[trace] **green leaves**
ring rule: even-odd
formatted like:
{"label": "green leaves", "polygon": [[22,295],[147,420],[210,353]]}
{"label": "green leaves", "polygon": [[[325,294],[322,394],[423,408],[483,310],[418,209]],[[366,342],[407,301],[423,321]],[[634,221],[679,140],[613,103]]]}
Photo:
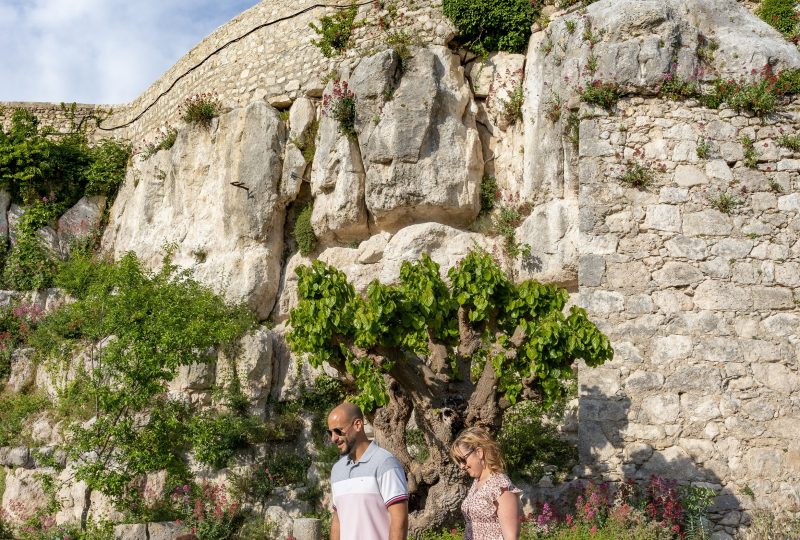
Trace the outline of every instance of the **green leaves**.
{"label": "green leaves", "polygon": [[[350,375],[359,390],[354,400],[368,411],[388,402],[385,378],[396,362],[402,362],[411,355],[426,360],[431,342],[448,346],[453,355],[459,339],[458,306],[465,310],[469,322],[482,337],[483,345],[469,360],[472,380],[479,378],[486,361],[490,362],[498,381],[498,394],[514,404],[529,387],[541,395],[545,404],[551,404],[564,393],[563,381],[573,377],[572,363],[582,357],[589,366],[597,366],[613,356],[609,341],[588,319],[584,310],[573,307],[566,315],[563,310],[569,297],[566,291],[553,285],[527,281],[517,285],[511,282],[487,253],[475,250],[448,272],[450,286],[441,278],[439,265],[424,254],[419,261],[402,263],[399,283],[388,285],[372,281],[363,297],[357,296],[343,273],[319,261],[308,267],[298,268],[300,303],[291,311],[289,341],[295,353],[308,353],[314,366],[328,360]],[[517,330],[523,330],[520,343],[511,339]]]}
{"label": "green leaves", "polygon": [[487,54],[492,51],[523,52],[528,40],[533,19],[539,10],[529,0],[443,0],[442,7],[444,14],[454,22],[467,47],[479,54]]}

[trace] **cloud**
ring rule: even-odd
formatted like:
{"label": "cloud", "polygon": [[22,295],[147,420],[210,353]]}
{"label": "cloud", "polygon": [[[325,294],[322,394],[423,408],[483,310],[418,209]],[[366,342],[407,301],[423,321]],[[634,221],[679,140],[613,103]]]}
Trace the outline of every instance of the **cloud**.
{"label": "cloud", "polygon": [[182,56],[216,28],[258,2],[258,0],[141,0],[134,2],[127,0],[0,0],[0,50],[5,51],[0,57],[0,101],[33,101],[95,103],[102,104],[127,103],[136,97]]}

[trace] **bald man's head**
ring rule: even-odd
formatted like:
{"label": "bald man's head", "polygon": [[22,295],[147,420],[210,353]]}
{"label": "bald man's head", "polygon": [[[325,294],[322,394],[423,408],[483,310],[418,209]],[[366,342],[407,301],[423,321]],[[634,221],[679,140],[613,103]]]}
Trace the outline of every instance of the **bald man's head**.
{"label": "bald man's head", "polygon": [[369,444],[369,440],[364,431],[364,416],[360,408],[354,404],[347,402],[343,402],[331,411],[327,419],[328,428],[327,432],[333,442],[339,449],[341,455],[349,454],[352,459],[357,459]]}
{"label": "bald man's head", "polygon": [[335,415],[341,420],[349,422],[359,419],[363,422],[364,418],[362,410],[355,404],[348,402],[343,402],[332,410],[330,414],[331,416]]}

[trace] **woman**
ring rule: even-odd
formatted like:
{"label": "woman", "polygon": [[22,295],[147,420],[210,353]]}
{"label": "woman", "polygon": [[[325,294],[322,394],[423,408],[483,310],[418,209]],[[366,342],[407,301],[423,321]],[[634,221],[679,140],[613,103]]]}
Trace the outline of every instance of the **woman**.
{"label": "woman", "polygon": [[467,496],[461,506],[466,522],[464,540],[518,540],[520,531],[520,514],[519,495],[521,491],[513,485],[504,472],[505,467],[498,445],[484,428],[472,427],[461,432],[451,447],[451,455],[456,463],[474,479]]}

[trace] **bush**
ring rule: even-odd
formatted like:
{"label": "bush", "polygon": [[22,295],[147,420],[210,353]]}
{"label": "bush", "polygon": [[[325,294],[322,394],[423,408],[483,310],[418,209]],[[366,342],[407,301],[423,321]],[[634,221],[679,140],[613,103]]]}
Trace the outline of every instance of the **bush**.
{"label": "bush", "polygon": [[132,153],[132,148],[129,142],[106,139],[90,149],[91,162],[86,173],[87,181],[85,191],[86,195],[105,195],[113,199],[124,180],[128,163]]}
{"label": "bush", "polygon": [[581,91],[581,98],[584,102],[597,105],[609,111],[613,108],[621,96],[621,89],[615,82],[606,82],[594,80]]}
{"label": "bush", "polygon": [[790,39],[794,39],[797,34],[798,15],[796,11],[797,0],[762,0],[760,5],[755,12],[760,18],[775,28],[785,36]]}
{"label": "bush", "polygon": [[20,394],[8,394],[0,396],[0,447],[11,446],[15,445],[21,432],[26,420],[33,414],[46,409],[49,403],[47,399],[39,395],[19,393]]}
{"label": "bush", "polygon": [[174,128],[168,127],[161,137],[156,141],[147,144],[142,152],[144,159],[148,159],[157,153],[158,151],[171,149],[177,138],[177,130]]}
{"label": "bush", "polygon": [[218,99],[215,95],[207,93],[201,93],[187,98],[181,106],[181,116],[183,120],[189,124],[197,124],[205,128],[209,127],[213,119],[219,115],[222,111],[222,106]]}
{"label": "bush", "polygon": [[256,440],[259,432],[259,421],[253,417],[248,417],[233,413],[216,414],[212,413],[203,413],[192,418],[190,429],[194,455],[199,462],[217,468],[225,467],[237,452]]}
{"label": "bush", "polygon": [[495,177],[490,175],[484,175],[481,181],[480,190],[480,197],[481,213],[485,213],[492,210],[499,195],[497,183]]}
{"label": "bush", "polygon": [[312,40],[312,43],[317,46],[325,57],[329,58],[346,50],[350,43],[353,29],[356,27],[355,20],[357,13],[357,6],[353,3],[346,9],[342,9],[338,11],[332,16],[325,16],[320,19],[319,26],[312,23],[308,24],[321,38],[317,40]]}
{"label": "bush", "polygon": [[531,401],[520,402],[505,411],[502,428],[497,436],[509,471],[517,478],[523,478],[536,482],[543,476],[547,465],[555,466],[557,475],[564,476],[578,460],[577,447],[559,436],[557,423],[563,420],[566,400],[562,399],[556,402],[553,408],[546,411],[542,404]]}
{"label": "bush", "polygon": [[6,259],[3,271],[3,281],[6,287],[18,290],[37,290],[49,287],[52,283],[56,272],[55,254],[48,251],[44,246],[38,233],[39,229],[52,223],[60,212],[60,205],[53,204],[43,201],[38,201],[25,211],[19,222],[17,233],[17,242]]}
{"label": "bush", "polygon": [[296,219],[294,228],[292,233],[301,254],[305,256],[310,255],[316,249],[317,239],[311,225],[311,217],[314,205],[310,203],[305,206]]}
{"label": "bush", "polygon": [[530,0],[443,0],[442,7],[444,14],[453,21],[465,43],[466,47],[483,56],[491,51],[524,52],[530,35],[532,22],[538,14],[538,10]]}
{"label": "bush", "polygon": [[634,162],[628,162],[626,166],[626,172],[620,177],[620,181],[627,186],[642,190],[648,187],[653,181],[653,173],[649,168]]}
{"label": "bush", "polygon": [[356,97],[354,93],[349,90],[347,81],[342,81],[338,79],[334,81],[332,93],[323,96],[323,114],[336,120],[341,133],[348,137],[354,138],[356,135],[355,129],[356,109]]}

